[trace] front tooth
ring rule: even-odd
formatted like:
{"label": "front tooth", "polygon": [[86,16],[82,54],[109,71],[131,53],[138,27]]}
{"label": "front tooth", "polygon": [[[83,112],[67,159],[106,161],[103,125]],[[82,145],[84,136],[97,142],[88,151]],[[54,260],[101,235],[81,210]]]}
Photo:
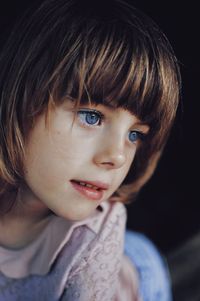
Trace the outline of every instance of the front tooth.
{"label": "front tooth", "polygon": [[86,186],[90,188],[94,188],[94,186],[90,184],[85,184]]}
{"label": "front tooth", "polygon": [[98,187],[94,186],[90,184],[85,184],[86,186],[93,189],[98,190]]}
{"label": "front tooth", "polygon": [[98,187],[94,186],[90,184],[88,184],[84,182],[80,182],[78,183],[82,186],[86,186],[93,189],[98,190]]}
{"label": "front tooth", "polygon": [[87,185],[83,182],[79,182],[80,185],[85,186]]}
{"label": "front tooth", "polygon": [[90,184],[86,184],[86,186],[95,190],[98,190],[98,187],[94,186]]}

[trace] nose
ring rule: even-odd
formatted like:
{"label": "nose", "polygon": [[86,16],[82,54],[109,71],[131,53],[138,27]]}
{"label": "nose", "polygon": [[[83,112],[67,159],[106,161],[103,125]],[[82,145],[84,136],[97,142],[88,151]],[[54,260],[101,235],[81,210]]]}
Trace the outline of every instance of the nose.
{"label": "nose", "polygon": [[120,168],[125,164],[126,160],[125,147],[123,139],[116,135],[116,137],[111,137],[113,138],[108,137],[102,141],[101,142],[96,153],[94,157],[94,161],[98,166],[103,167],[109,169],[116,169]]}

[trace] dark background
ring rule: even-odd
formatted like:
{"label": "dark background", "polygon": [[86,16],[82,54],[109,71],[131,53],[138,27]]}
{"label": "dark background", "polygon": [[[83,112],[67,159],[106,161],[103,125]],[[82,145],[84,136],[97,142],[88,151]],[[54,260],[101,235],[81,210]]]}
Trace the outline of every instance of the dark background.
{"label": "dark background", "polygon": [[[128,0],[142,10],[154,19],[165,33],[173,47],[180,64],[183,84],[182,95],[182,108],[179,108],[177,119],[163,156],[153,177],[143,189],[140,194],[138,199],[132,204],[127,206],[128,212],[128,228],[142,232],[152,239],[155,243],[164,253],[168,253],[172,251],[200,230],[199,213],[199,197],[197,189],[199,174],[199,169],[197,166],[199,162],[197,146],[199,138],[199,127],[198,122],[200,118],[199,113],[199,53],[199,18],[197,4],[191,2],[173,1],[144,1],[142,0],[134,1]],[[30,4],[42,2],[38,0],[32,1],[28,0],[24,1],[21,0],[15,1],[0,1],[0,45],[3,45],[12,27],[16,20]]]}
{"label": "dark background", "polygon": [[144,188],[136,202],[128,207],[128,227],[146,233],[158,246],[164,252],[169,253],[183,244],[187,240],[194,235],[200,230],[200,217],[199,219],[200,200],[197,188],[199,176],[199,153],[197,147],[199,136],[199,122],[200,118],[199,111],[199,69],[200,65],[199,60],[199,44],[200,32],[199,11],[193,2],[184,1],[130,1],[149,15],[158,23],[172,44],[180,65],[182,77],[182,104],[178,112],[175,124],[163,156],[153,177]]}

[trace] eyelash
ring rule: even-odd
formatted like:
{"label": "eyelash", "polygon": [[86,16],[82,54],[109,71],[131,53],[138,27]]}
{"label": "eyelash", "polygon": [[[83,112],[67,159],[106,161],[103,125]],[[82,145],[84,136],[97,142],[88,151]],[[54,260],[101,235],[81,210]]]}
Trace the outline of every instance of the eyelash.
{"label": "eyelash", "polygon": [[[80,123],[84,126],[89,127],[100,126],[105,119],[105,116],[100,112],[96,110],[87,110],[83,109],[85,110],[79,110],[77,113]],[[135,137],[136,135],[136,139],[133,141],[132,141],[129,139],[131,143],[136,143],[138,140],[143,141],[146,135],[146,134],[140,131],[138,131],[134,130],[136,131],[132,131],[128,134],[134,134]],[[86,117],[90,114],[97,117],[98,120],[93,124],[89,124],[87,120],[86,122]],[[83,116],[84,116],[84,120],[80,117]]]}

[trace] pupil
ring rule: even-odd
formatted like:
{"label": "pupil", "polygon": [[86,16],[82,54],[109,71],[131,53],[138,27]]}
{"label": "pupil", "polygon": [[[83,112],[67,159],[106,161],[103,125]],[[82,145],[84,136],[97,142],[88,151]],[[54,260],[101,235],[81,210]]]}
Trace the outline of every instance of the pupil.
{"label": "pupil", "polygon": [[137,140],[137,133],[135,132],[131,132],[129,136],[130,140],[133,141]]}
{"label": "pupil", "polygon": [[92,113],[88,113],[86,116],[86,121],[90,124],[95,124],[98,120],[98,116],[96,114]]}

